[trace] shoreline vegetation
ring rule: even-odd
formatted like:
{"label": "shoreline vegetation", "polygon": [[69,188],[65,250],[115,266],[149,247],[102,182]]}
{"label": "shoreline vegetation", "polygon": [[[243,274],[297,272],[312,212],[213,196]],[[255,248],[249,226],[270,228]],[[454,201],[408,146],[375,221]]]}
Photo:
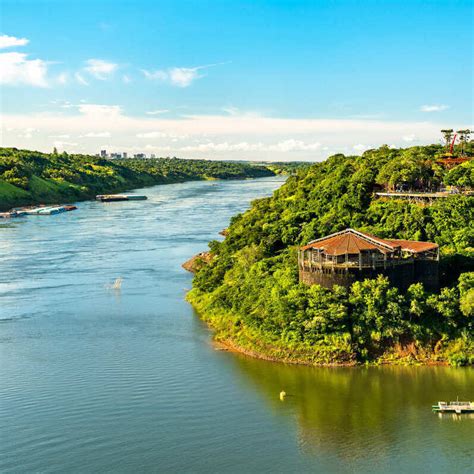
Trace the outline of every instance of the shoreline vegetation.
{"label": "shoreline vegetation", "polygon": [[[444,149],[438,144],[401,149],[383,147],[365,152],[362,156],[335,155],[323,162],[299,169],[271,197],[255,200],[249,210],[232,218],[223,241],[210,241],[209,252],[195,258],[192,266],[195,273],[192,290],[186,296],[199,315],[213,330],[216,343],[233,351],[272,361],[325,366],[346,366],[366,364],[443,365],[462,366],[474,364],[474,196],[458,193],[430,202],[413,202],[401,199],[378,198],[374,193],[382,189],[393,189],[400,185],[420,192],[448,187],[465,190],[474,189],[474,160],[452,167],[446,167],[439,163]],[[298,281],[297,249],[311,240],[351,227],[382,237],[435,242],[440,246],[440,291],[431,294],[421,283],[412,284],[406,292],[391,286],[386,276],[355,282],[349,289],[335,286],[330,290],[317,285],[307,286]],[[466,149],[472,153],[472,141]]]}
{"label": "shoreline vegetation", "polygon": [[[239,179],[269,177],[286,171],[282,163],[274,172],[270,166],[249,164],[248,162],[239,162],[170,158],[136,159],[109,159],[86,155],[59,153],[50,154],[13,148],[0,148],[0,212],[15,207],[40,204],[51,204],[61,202],[73,202],[94,199],[96,195],[119,193],[133,189],[162,184],[170,184],[194,180]],[[288,173],[294,168],[288,167]]]}

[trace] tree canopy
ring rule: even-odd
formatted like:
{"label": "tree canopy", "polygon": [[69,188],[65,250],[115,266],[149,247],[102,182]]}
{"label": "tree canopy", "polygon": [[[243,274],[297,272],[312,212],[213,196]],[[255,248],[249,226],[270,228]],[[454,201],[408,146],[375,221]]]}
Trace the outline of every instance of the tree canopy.
{"label": "tree canopy", "polygon": [[[375,199],[374,192],[383,183],[392,186],[401,181],[428,187],[457,182],[472,171],[472,163],[448,171],[438,166],[436,157],[442,148],[434,145],[404,149],[381,148],[367,151],[361,156],[334,155],[325,161],[299,170],[271,197],[255,200],[248,211],[233,217],[224,241],[209,243],[214,260],[197,272],[189,299],[216,330],[216,338],[229,341],[252,353],[281,360],[311,363],[341,363],[395,360],[448,360],[455,364],[473,363],[474,359],[473,327],[474,269],[474,196],[456,195],[438,200],[429,206],[398,200]],[[434,241],[440,245],[442,290],[432,295],[419,283],[412,285],[405,293],[391,286],[385,277],[353,283],[350,289],[335,286],[332,290],[299,284],[296,250],[299,245],[348,227],[356,228],[383,237]]]}
{"label": "tree canopy", "polygon": [[238,179],[270,176],[275,173],[264,166],[255,166],[245,163],[204,160],[188,160],[175,158],[131,159],[111,160],[94,156],[53,152],[49,154],[12,148],[0,148],[0,210],[19,205],[43,202],[72,201],[91,198],[98,194],[124,191],[128,189],[152,185],[203,179]]}

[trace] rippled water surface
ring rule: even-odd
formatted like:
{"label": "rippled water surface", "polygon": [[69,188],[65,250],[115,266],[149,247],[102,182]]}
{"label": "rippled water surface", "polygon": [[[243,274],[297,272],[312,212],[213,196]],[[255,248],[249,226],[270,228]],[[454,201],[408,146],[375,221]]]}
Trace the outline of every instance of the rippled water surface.
{"label": "rippled water surface", "polygon": [[[473,398],[474,372],[468,369],[436,368],[391,368],[327,369],[279,365],[214,350],[210,333],[183,299],[192,277],[180,267],[181,263],[206,247],[234,214],[245,209],[253,198],[267,195],[281,183],[274,178],[248,181],[196,182],[147,188],[148,201],[104,204],[95,202],[79,203],[80,210],[56,216],[36,216],[0,225],[0,472],[227,472],[470,472],[473,465],[474,419],[467,417],[438,417],[430,412],[431,403],[439,399]],[[120,292],[108,288],[118,276],[124,278]],[[283,403],[278,396],[282,389],[289,395]]]}

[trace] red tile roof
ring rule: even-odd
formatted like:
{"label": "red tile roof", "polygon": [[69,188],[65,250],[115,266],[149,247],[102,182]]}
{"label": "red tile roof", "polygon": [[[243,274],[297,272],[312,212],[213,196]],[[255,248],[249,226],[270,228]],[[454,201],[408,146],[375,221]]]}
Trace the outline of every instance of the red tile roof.
{"label": "red tile roof", "polygon": [[382,253],[391,253],[398,249],[415,253],[436,249],[439,245],[428,242],[421,242],[404,240],[382,239],[367,233],[360,232],[353,229],[348,229],[313,241],[300,249],[305,250],[313,248],[321,250],[326,254],[334,256],[348,254],[356,254],[366,250],[377,250]]}
{"label": "red tile roof", "polygon": [[386,241],[393,243],[395,245],[400,245],[403,251],[409,251],[415,253],[438,249],[438,244],[430,242],[412,241],[408,240],[396,239],[391,239]]}

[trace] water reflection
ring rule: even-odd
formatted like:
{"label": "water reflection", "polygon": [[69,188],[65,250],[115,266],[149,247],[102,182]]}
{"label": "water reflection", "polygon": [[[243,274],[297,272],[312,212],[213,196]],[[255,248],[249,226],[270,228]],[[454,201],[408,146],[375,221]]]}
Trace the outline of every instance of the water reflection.
{"label": "water reflection", "polygon": [[[439,400],[464,399],[472,398],[474,383],[474,370],[443,367],[382,367],[360,368],[319,368],[287,365],[255,360],[241,355],[229,354],[233,359],[242,380],[256,389],[273,411],[297,424],[300,450],[313,455],[334,454],[348,468],[370,456],[371,462],[382,462],[398,450],[416,451],[416,445],[424,450],[443,451],[444,447],[454,451],[461,447],[455,443],[455,439],[463,439],[463,444],[474,440],[472,416],[440,417],[431,412],[431,404]],[[288,394],[285,401],[280,401],[279,394],[282,389]]]}

